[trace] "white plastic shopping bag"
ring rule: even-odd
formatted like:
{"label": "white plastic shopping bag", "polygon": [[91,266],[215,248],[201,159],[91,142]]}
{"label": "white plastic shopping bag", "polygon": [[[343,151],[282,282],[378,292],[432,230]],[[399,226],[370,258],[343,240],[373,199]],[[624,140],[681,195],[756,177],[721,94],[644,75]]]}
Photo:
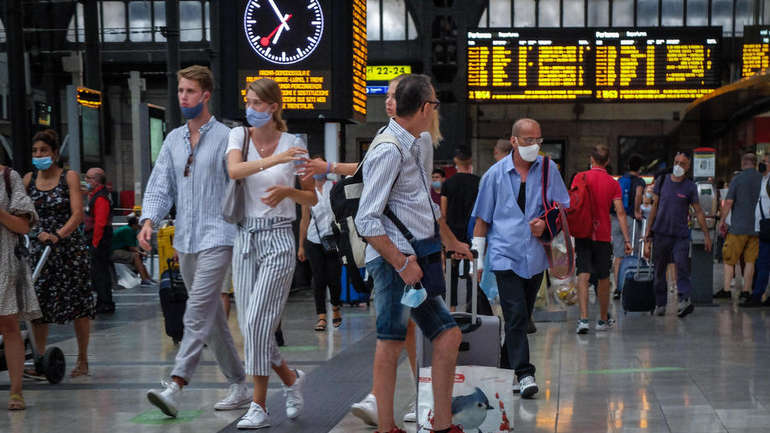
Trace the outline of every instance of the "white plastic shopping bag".
{"label": "white plastic shopping bag", "polygon": [[[513,409],[513,370],[508,370],[491,367],[469,366],[456,366],[452,406],[453,424],[461,426],[466,433],[506,433],[514,430]],[[432,430],[433,410],[433,399],[430,367],[420,368],[420,374],[418,390],[418,404],[417,433],[427,433]]]}

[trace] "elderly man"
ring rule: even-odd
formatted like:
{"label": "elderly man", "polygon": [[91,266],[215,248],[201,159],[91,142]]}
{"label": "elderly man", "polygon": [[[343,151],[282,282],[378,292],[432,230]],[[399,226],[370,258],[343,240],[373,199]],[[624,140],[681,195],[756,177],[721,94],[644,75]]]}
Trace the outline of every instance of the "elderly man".
{"label": "elderly man", "polygon": [[91,276],[93,288],[97,295],[96,313],[114,313],[115,305],[112,299],[112,285],[110,269],[111,244],[112,238],[112,219],[111,215],[112,205],[109,193],[106,187],[106,178],[104,170],[100,168],[92,168],[87,171],[85,178],[89,190],[86,208],[85,229],[90,245],[92,263],[91,270]]}

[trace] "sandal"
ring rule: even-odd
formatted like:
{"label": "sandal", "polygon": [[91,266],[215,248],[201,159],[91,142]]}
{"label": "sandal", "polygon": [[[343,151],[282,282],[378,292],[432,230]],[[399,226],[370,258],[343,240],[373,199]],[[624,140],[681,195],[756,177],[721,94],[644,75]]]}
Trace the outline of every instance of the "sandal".
{"label": "sandal", "polygon": [[89,369],[87,361],[86,363],[78,363],[76,367],[71,371],[70,377],[73,378],[84,376],[88,376],[89,374]]}
{"label": "sandal", "polygon": [[13,393],[15,394],[10,394],[8,404],[8,411],[18,411],[26,409],[26,405],[24,399],[22,395],[17,393]]}
{"label": "sandal", "polygon": [[334,328],[338,328],[340,327],[342,322],[342,318],[340,314],[340,307],[334,307],[333,310],[334,316],[332,321]]}
{"label": "sandal", "polygon": [[314,329],[316,331],[317,331],[321,332],[326,330],[327,326],[328,323],[326,319],[320,318],[322,319],[319,319]]}

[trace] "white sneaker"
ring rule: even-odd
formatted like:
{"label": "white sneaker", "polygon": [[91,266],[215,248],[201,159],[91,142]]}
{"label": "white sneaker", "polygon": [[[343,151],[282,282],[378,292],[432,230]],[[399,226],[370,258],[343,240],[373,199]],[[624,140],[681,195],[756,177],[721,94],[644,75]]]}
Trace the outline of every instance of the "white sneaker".
{"label": "white sneaker", "polygon": [[253,397],[248,385],[245,383],[234,383],[230,385],[228,396],[214,405],[214,409],[219,411],[240,409],[246,406],[251,402]]}
{"label": "white sneaker", "polygon": [[297,417],[303,409],[304,401],[302,394],[302,387],[304,382],[305,374],[302,370],[295,370],[297,378],[294,384],[288,387],[284,385],[284,393],[286,397],[286,414],[289,419],[293,419]]}
{"label": "white sneaker", "polygon": [[154,389],[148,391],[146,395],[150,403],[157,407],[166,415],[172,417],[176,417],[178,411],[177,407],[179,403],[179,399],[181,395],[181,389],[177,383],[172,380],[168,381],[163,381],[162,385],[166,388],[162,390],[163,391]]}
{"label": "white sneaker", "polygon": [[248,412],[240,419],[237,425],[237,429],[256,429],[270,427],[269,416],[261,406],[255,402],[251,402]]}
{"label": "white sneaker", "polygon": [[412,423],[416,422],[417,417],[416,412],[416,402],[412,401],[409,405],[405,414],[404,413],[403,421]]}
{"label": "white sneaker", "polygon": [[576,333],[579,334],[586,334],[589,332],[590,328],[589,321],[586,319],[579,319],[577,323]]}
{"label": "white sneaker", "polygon": [[376,397],[372,394],[368,394],[363,400],[352,405],[351,409],[351,413],[370,426],[378,426],[378,417]]}
{"label": "white sneaker", "polygon": [[613,327],[614,323],[613,319],[608,319],[608,321],[598,320],[597,320],[595,328],[596,331],[607,331]]}
{"label": "white sneaker", "polygon": [[539,390],[535,380],[534,376],[524,376],[520,381],[520,385],[521,389],[520,393],[521,397],[527,399],[532,398]]}

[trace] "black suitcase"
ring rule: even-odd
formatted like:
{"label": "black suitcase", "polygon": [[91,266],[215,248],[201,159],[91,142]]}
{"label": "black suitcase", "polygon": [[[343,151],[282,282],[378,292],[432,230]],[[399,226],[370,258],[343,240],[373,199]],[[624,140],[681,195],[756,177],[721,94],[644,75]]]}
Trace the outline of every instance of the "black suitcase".
{"label": "black suitcase", "polygon": [[168,269],[163,272],[159,286],[159,293],[162,311],[164,317],[165,333],[177,344],[182,340],[184,328],[183,319],[186,308],[186,303],[188,295],[178,264],[174,263],[172,259],[168,259]]}
{"label": "black suitcase", "polygon": [[[474,259],[470,272],[471,276],[471,312],[455,312],[451,313],[462,333],[462,340],[458,354],[457,365],[499,367],[501,351],[501,334],[502,326],[499,317],[492,315],[484,315],[478,314],[478,304],[477,259]],[[418,366],[423,367],[431,366],[432,354],[432,344],[418,329],[416,337]],[[450,286],[451,264],[450,260],[451,253],[448,251],[445,277],[447,290],[447,306],[449,304],[451,293]]]}
{"label": "black suitcase", "polygon": [[[656,305],[656,298],[654,288],[654,267],[648,262],[639,256],[635,266],[630,266],[625,270],[625,274],[621,274],[621,278],[624,278],[621,295],[621,300],[624,313],[631,312],[649,312],[653,315]],[[640,255],[644,248],[644,241],[641,242]],[[645,233],[646,220],[642,227],[642,233]]]}

